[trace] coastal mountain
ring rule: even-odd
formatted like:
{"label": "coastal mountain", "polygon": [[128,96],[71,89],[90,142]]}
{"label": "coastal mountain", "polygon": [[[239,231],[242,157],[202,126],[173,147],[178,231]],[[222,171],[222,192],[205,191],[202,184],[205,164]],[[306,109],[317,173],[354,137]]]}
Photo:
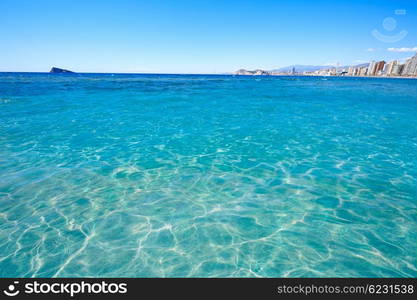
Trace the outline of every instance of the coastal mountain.
{"label": "coastal mountain", "polygon": [[269,72],[278,73],[289,73],[293,71],[300,73],[305,72],[312,72],[324,69],[330,68],[332,66],[322,66],[304,65],[292,65],[272,70]]}
{"label": "coastal mountain", "polygon": [[50,71],[50,73],[75,73],[69,70],[59,68],[55,67],[52,67]]}
{"label": "coastal mountain", "polygon": [[357,65],[351,67],[357,68],[366,67],[367,67],[371,64],[368,63],[364,63]]}
{"label": "coastal mountain", "polygon": [[318,66],[298,65],[293,65],[289,66],[277,69],[269,70],[268,71],[259,69],[251,71],[252,70],[241,69],[235,72],[236,75],[271,75],[275,73],[290,73],[294,71],[295,72],[299,73],[308,72],[312,72],[318,70],[329,68],[329,66]]}
{"label": "coastal mountain", "polygon": [[[321,70],[332,69],[336,67],[336,66],[332,65],[315,66],[313,65],[292,65],[285,67],[271,70],[270,72],[275,73],[290,73],[294,70],[296,73],[313,72]],[[356,68],[361,67],[366,67],[370,64],[368,63],[363,63],[363,64],[352,66]],[[351,66],[337,66],[338,70],[339,69],[346,69],[350,67]]]}
{"label": "coastal mountain", "polygon": [[240,69],[233,74],[238,75],[271,75],[271,73],[267,71],[259,69],[254,70],[250,70]]}
{"label": "coastal mountain", "polygon": [[[301,74],[305,72],[316,72],[314,71],[333,69],[335,68],[335,66],[329,65],[324,65],[320,66],[316,65],[292,65],[284,67],[270,70],[267,71],[259,69],[251,70],[241,69],[233,73],[236,75],[263,75],[286,74],[290,74],[293,72],[297,74]],[[365,63],[357,65],[351,67],[357,68],[360,67],[367,67],[370,63]],[[352,66],[338,66],[337,69],[346,69]]]}

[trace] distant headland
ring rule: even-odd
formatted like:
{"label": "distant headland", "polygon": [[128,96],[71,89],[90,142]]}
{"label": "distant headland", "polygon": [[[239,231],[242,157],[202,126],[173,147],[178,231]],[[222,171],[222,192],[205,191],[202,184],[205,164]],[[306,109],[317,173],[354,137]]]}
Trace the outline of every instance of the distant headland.
{"label": "distant headland", "polygon": [[68,70],[55,67],[52,67],[50,71],[50,73],[75,73],[72,71]]}

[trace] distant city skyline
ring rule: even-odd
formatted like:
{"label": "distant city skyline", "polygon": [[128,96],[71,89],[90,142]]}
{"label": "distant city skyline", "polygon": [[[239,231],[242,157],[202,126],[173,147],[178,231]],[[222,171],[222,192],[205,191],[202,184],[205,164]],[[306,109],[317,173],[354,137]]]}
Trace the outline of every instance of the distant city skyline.
{"label": "distant city skyline", "polygon": [[80,72],[157,73],[219,73],[232,72],[241,68],[270,70],[296,64],[305,65],[352,65],[383,60],[387,62],[397,60],[404,61],[417,53],[417,3],[413,1],[392,0],[370,1],[337,1],[319,0],[314,2],[305,0],[292,1],[252,0],[211,1],[169,0],[142,1],[126,0],[57,1],[49,0],[1,0],[0,5],[0,71],[15,71],[46,72],[54,66]]}
{"label": "distant city skyline", "polygon": [[338,64],[334,66],[315,66],[295,65],[273,70],[266,70],[258,69],[252,70],[240,69],[232,73],[238,75],[263,76],[278,75],[293,75],[316,76],[353,76],[358,77],[362,76],[373,77],[390,77],[413,78],[417,78],[417,53],[403,62],[400,60],[395,60],[388,62],[381,60],[377,61],[373,60],[367,63],[351,66],[341,66]]}

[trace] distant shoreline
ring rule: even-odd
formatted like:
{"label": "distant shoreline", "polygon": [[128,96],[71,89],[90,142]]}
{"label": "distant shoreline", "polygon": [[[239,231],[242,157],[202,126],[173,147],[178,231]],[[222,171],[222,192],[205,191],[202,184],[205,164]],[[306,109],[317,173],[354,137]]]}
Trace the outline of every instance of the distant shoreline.
{"label": "distant shoreline", "polygon": [[319,75],[297,74],[281,74],[259,75],[254,75],[234,74],[232,73],[228,74],[223,73],[219,74],[213,73],[131,73],[109,72],[84,72],[62,73],[38,72],[24,71],[26,72],[16,71],[0,71],[0,73],[15,74],[42,74],[54,76],[66,76],[89,75],[167,75],[190,76],[221,76],[244,77],[254,77],[258,78],[263,77],[307,77],[330,78],[365,78],[388,79],[417,79],[417,76],[410,77],[400,76],[346,76],[324,75]]}
{"label": "distant shoreline", "polygon": [[[307,77],[321,77],[328,78],[326,77],[335,78],[377,78],[396,79],[417,79],[417,76],[412,77],[400,76],[341,76],[327,75],[329,76],[322,75],[324,76],[318,75],[291,75],[278,74],[269,76],[300,76]],[[241,76],[252,76],[250,75],[238,75]]]}
{"label": "distant shoreline", "polygon": [[417,76],[412,77],[400,76],[345,76],[325,75],[318,75],[298,74],[293,75],[289,74],[281,74],[261,75],[255,75],[231,74],[232,76],[253,77],[304,77],[308,77],[329,78],[375,78],[380,79],[378,78],[393,79],[417,79]]}

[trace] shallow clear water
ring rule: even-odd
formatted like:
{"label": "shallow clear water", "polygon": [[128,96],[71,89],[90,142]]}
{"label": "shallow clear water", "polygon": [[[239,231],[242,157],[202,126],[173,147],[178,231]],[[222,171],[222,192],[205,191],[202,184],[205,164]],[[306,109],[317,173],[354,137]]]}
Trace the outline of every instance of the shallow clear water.
{"label": "shallow clear water", "polygon": [[89,276],[142,277],[288,276],[292,277],[329,276],[417,276],[417,81],[402,79],[357,79],[328,78],[143,75],[93,75],[1,74],[0,79],[0,277],[30,276],[47,277]]}

